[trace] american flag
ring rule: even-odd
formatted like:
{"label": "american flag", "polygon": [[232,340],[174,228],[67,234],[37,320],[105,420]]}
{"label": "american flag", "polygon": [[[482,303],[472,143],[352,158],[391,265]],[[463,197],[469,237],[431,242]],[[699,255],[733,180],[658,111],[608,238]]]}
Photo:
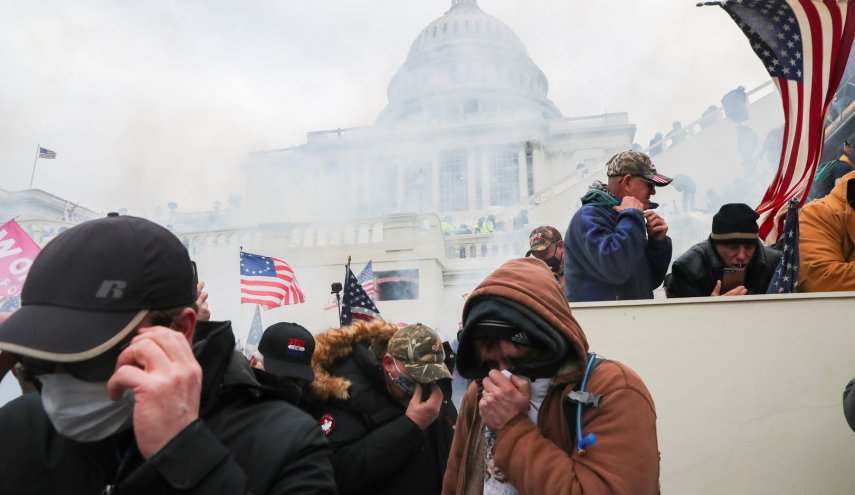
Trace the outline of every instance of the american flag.
{"label": "american flag", "polygon": [[[361,284],[366,294],[373,300],[375,299],[375,277],[371,261],[370,260],[357,277],[358,282]],[[323,310],[327,310],[336,308],[338,304],[335,294],[333,294]]]}
{"label": "american flag", "polygon": [[783,245],[783,255],[770,282],[767,292],[768,294],[796,292],[798,287],[799,267],[799,224],[798,217],[799,211],[798,200],[794,198],[789,202],[784,228],[784,233],[781,240]]}
{"label": "american flag", "polygon": [[296,304],[304,302],[304,297],[294,273],[290,266],[283,260],[244,252],[240,252],[240,272],[241,302],[262,305],[268,308],[273,308],[290,304]]}
{"label": "american flag", "polygon": [[256,305],[253,318],[243,351],[245,356],[249,359],[257,348],[263,333],[263,328],[260,310],[260,306]]}
{"label": "american flag", "polygon": [[56,152],[50,150],[42,147],[39,147],[39,158],[48,159],[55,159],[56,157]]}
{"label": "american flag", "polygon": [[373,301],[367,294],[348,266],[346,269],[346,281],[344,285],[342,300],[341,318],[340,322],[342,326],[350,325],[353,319],[369,320],[381,317],[380,313]]}
{"label": "american flag", "polygon": [[764,64],[782,96],[785,120],[784,141],[778,169],[757,210],[760,215],[760,236],[768,243],[776,242],[781,231],[789,198],[797,197],[802,205],[810,187],[821,153],[824,140],[824,124],[827,111],[842,77],[855,35],[855,9],[848,9],[851,0],[724,0],[704,4],[721,6],[735,21],[748,38],[752,48]]}

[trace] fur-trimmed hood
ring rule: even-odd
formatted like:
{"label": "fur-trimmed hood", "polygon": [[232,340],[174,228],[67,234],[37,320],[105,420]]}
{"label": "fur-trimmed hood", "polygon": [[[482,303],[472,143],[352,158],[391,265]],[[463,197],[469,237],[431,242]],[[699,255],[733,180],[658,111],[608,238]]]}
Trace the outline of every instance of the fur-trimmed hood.
{"label": "fur-trimmed hood", "polygon": [[312,397],[322,402],[332,399],[347,400],[349,396],[348,390],[351,385],[351,381],[345,378],[332,375],[329,370],[338,362],[352,355],[354,345],[361,343],[369,346],[379,361],[385,353],[386,345],[399,328],[394,324],[384,320],[375,319],[367,322],[359,321],[348,326],[327,330],[315,336],[315,350],[313,354],[311,364],[316,378],[309,384],[308,390]]}

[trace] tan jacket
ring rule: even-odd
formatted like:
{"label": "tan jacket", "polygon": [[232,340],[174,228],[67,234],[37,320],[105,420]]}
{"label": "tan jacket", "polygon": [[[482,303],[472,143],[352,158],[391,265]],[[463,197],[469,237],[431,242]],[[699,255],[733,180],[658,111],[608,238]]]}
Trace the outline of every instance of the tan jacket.
{"label": "tan jacket", "polygon": [[799,248],[800,260],[799,289],[804,292],[841,291],[855,290],[855,210],[847,203],[847,182],[855,178],[855,170],[843,176],[828,195],[805,205],[799,214]]}
{"label": "tan jacket", "polygon": [[[659,487],[659,456],[655,423],[656,415],[653,400],[641,379],[625,365],[609,360],[602,362],[589,379],[587,390],[603,396],[599,407],[585,408],[582,416],[583,434],[595,432],[598,441],[583,454],[575,451],[562,406],[562,397],[577,387],[581,379],[588,346],[584,333],[571,314],[567,303],[557,286],[548,278],[551,274],[530,259],[519,259],[508,262],[491,275],[471,294],[464,310],[464,321],[474,298],[485,295],[499,296],[513,300],[536,312],[570,339],[576,353],[556,375],[541,407],[537,426],[522,413],[510,421],[497,435],[494,451],[496,463],[521,495],[576,494],[656,494]],[[484,433],[478,410],[477,384],[472,384],[463,401],[443,485],[443,494],[483,494],[484,458]]]}

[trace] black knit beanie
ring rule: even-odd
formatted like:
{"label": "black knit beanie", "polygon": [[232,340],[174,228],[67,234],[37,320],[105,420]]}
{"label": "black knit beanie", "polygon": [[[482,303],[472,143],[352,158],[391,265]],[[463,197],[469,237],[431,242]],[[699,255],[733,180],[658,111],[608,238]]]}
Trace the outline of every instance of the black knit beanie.
{"label": "black knit beanie", "polygon": [[717,243],[724,244],[743,244],[757,240],[759,229],[757,222],[759,214],[747,205],[742,203],[730,203],[722,206],[718,212],[713,217],[711,240]]}
{"label": "black knit beanie", "polygon": [[460,339],[457,356],[457,367],[459,374],[465,378],[473,379],[482,378],[488,374],[489,368],[478,359],[475,343],[476,339],[492,339],[507,340],[539,349],[538,357],[511,370],[513,373],[531,378],[544,378],[553,376],[560,366],[567,361],[571,346],[568,338],[544,320],[539,315],[515,301],[495,296],[482,296],[477,299],[468,313]]}

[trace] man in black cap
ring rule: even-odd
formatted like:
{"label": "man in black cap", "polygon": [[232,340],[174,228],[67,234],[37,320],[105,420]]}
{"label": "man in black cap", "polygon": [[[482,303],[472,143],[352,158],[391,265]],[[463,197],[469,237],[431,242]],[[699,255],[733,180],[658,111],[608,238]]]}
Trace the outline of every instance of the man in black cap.
{"label": "man in black cap", "polygon": [[638,151],[623,151],[612,156],[606,164],[608,183],[594,182],[581,200],[583,206],[576,212],[571,220],[564,238],[564,258],[565,296],[570,302],[652,299],[654,289],[662,283],[671,259],[672,249],[671,239],[667,236],[668,226],[664,219],[653,210],[659,205],[650,201],[656,187],[667,186],[673,179],[659,174],[648,156]]}
{"label": "man in black cap", "polygon": [[290,394],[293,398],[292,403],[299,404],[304,391],[307,384],[314,380],[314,374],[311,367],[311,361],[315,346],[314,338],[310,332],[302,326],[295,323],[281,322],[270,326],[264,332],[259,343],[257,350],[250,359],[250,365],[254,370],[257,379],[263,384],[273,387],[282,389]]}
{"label": "man in black cap", "polygon": [[11,354],[41,384],[40,394],[26,394],[0,408],[1,466],[0,493],[335,493],[329,452],[323,437],[307,415],[285,402],[267,399],[276,395],[256,382],[245,359],[234,351],[235,340],[228,323],[197,322],[197,277],[185,247],[169,230],[144,219],[113,214],[106,218],[87,222],[65,231],[47,244],[33,263],[21,295],[22,307],[0,325],[0,350]]}
{"label": "man in black cap", "polygon": [[808,200],[818,199],[827,196],[831,191],[838,180],[848,173],[855,169],[855,150],[849,140],[844,140],[840,157],[833,161],[824,163],[817,167],[812,186],[808,195]]}
{"label": "man in black cap", "polygon": [[780,251],[764,246],[759,240],[757,220],[759,215],[745,203],[724,204],[713,219],[712,232],[708,239],[695,245],[673,262],[671,274],[666,278],[665,286],[668,298],[756,294],[765,294],[776,267],[782,255]]}

